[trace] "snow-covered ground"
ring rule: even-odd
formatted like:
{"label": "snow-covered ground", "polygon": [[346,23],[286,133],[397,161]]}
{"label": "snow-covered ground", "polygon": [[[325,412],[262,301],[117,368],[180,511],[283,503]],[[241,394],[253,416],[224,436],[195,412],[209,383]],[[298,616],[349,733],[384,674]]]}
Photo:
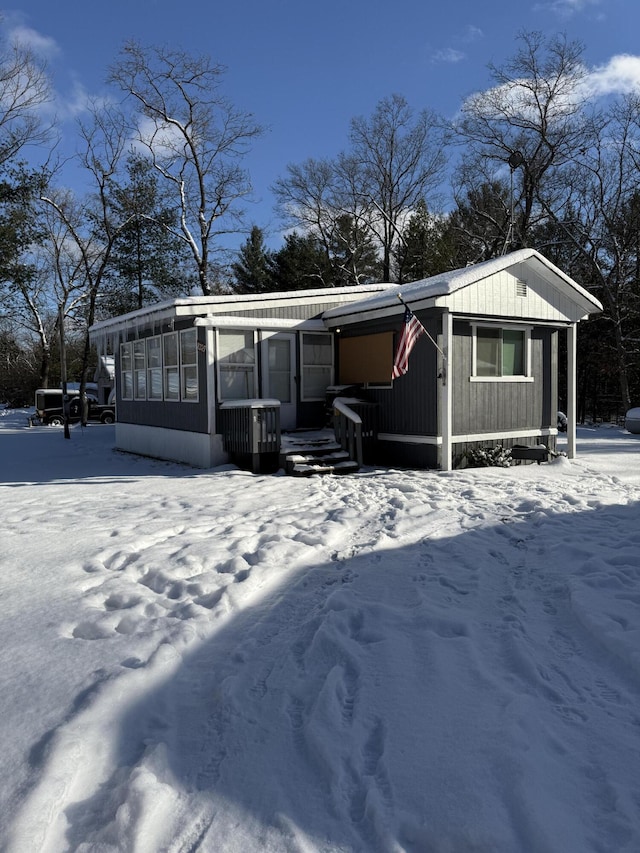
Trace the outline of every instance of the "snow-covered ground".
{"label": "snow-covered ground", "polygon": [[69,441],[58,428],[27,428],[25,412],[0,411],[0,721],[0,847],[10,853],[208,851],[223,853],[341,851],[428,853],[636,853],[640,848],[640,438],[616,428],[580,429],[577,460],[445,473],[368,468],[354,476],[302,479],[254,475],[229,467],[206,472],[113,452],[113,426],[73,427]]}

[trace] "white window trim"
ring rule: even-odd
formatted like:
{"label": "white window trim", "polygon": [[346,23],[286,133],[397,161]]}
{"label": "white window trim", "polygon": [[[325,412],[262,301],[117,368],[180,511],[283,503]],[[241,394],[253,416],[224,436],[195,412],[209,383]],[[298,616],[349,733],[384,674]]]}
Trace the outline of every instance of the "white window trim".
{"label": "white window trim", "polygon": [[[531,337],[532,325],[508,324],[485,322],[471,322],[472,334],[472,364],[470,382],[475,383],[527,383],[534,382],[534,378],[531,372]],[[477,332],[478,328],[505,331],[521,331],[525,333],[525,374],[501,376],[477,376]]]}
{"label": "white window trim", "polygon": [[233,398],[224,398],[221,393],[222,386],[221,379],[220,344],[221,332],[239,332],[252,331],[252,335],[254,354],[254,361],[252,366],[253,376],[253,398],[258,398],[258,366],[257,362],[258,354],[258,349],[257,330],[250,330],[240,327],[225,327],[223,330],[215,329],[215,336],[216,366],[217,396],[218,402],[223,402],[227,399]]}
{"label": "white window trim", "polygon": [[[299,356],[301,387],[301,402],[317,402],[325,399],[325,397],[311,396],[307,396],[305,386],[305,368],[310,367],[330,367],[330,378],[328,385],[333,384],[335,373],[335,359],[334,342],[333,333],[327,332],[303,331],[300,336],[299,346],[300,348]],[[306,336],[320,336],[330,339],[331,361],[329,365],[307,365],[304,360],[304,340]]]}

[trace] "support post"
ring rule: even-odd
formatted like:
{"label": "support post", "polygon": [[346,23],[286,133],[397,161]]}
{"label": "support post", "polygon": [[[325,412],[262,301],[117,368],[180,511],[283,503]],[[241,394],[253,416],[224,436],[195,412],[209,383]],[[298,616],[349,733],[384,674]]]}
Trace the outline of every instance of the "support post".
{"label": "support post", "polygon": [[439,387],[440,429],[442,441],[441,448],[441,460],[440,469],[449,472],[452,468],[452,384],[450,374],[450,357],[453,335],[453,325],[451,311],[445,311],[442,316],[442,353],[439,373],[440,383]]}
{"label": "support post", "polygon": [[576,430],[577,408],[577,381],[576,376],[577,348],[576,344],[577,336],[577,331],[576,324],[571,324],[567,329],[567,422],[567,452],[568,458],[573,459],[576,455]]}

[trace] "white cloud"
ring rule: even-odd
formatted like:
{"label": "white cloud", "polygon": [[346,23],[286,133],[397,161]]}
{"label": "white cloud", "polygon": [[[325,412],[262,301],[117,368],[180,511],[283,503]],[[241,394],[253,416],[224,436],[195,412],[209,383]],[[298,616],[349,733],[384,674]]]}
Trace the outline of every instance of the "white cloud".
{"label": "white cloud", "polygon": [[485,33],[478,27],[474,25],[470,24],[466,28],[461,40],[464,43],[471,43],[483,38]]}
{"label": "white cloud", "polygon": [[585,11],[589,8],[600,6],[603,0],[551,0],[548,2],[537,4],[534,8],[538,10],[550,10],[566,18],[578,13]]}
{"label": "white cloud", "polygon": [[613,57],[604,65],[594,68],[589,74],[584,84],[587,94],[592,97],[596,97],[614,94],[640,93],[640,56],[622,54]]}
{"label": "white cloud", "polygon": [[16,43],[32,50],[34,54],[46,59],[52,58],[60,53],[60,48],[54,39],[43,35],[32,28],[21,25],[17,25],[10,28],[7,33],[8,40],[13,43]]}
{"label": "white cloud", "polygon": [[461,61],[466,58],[466,54],[454,48],[445,48],[434,53],[431,58],[433,62],[456,63]]}

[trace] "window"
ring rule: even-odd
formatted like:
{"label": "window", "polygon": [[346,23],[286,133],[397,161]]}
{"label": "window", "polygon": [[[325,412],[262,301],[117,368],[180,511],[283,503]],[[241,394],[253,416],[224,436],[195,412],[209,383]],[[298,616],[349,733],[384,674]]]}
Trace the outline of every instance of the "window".
{"label": "window", "polygon": [[331,334],[321,333],[302,333],[302,388],[301,399],[305,401],[320,400],[325,398],[326,389],[333,382],[333,338]]}
{"label": "window", "polygon": [[197,349],[196,329],[191,329],[180,333],[180,354],[181,376],[181,400],[186,401],[197,402],[198,398],[198,382]]}
{"label": "window", "polygon": [[132,343],[122,343],[120,346],[120,362],[121,384],[121,393],[122,399],[130,400],[133,399],[133,374],[132,347]]}
{"label": "window", "polygon": [[250,331],[232,330],[219,330],[218,335],[219,391],[220,400],[228,400],[252,398],[256,396],[256,362],[254,332]]}
{"label": "window", "polygon": [[178,333],[163,335],[163,391],[165,400],[180,400],[180,383],[179,364],[178,341]]}
{"label": "window", "polygon": [[350,337],[338,336],[339,364],[339,382],[346,385],[357,384],[363,384],[367,387],[377,387],[392,388],[391,380],[394,356],[393,347],[393,331]]}
{"label": "window", "polygon": [[144,340],[138,340],[133,342],[133,375],[134,397],[137,401],[146,399],[146,346]]}
{"label": "window", "polygon": [[156,336],[147,339],[146,344],[147,350],[146,354],[147,360],[147,387],[149,400],[163,400],[162,379],[162,340],[160,336]]}
{"label": "window", "polygon": [[531,380],[529,364],[530,328],[506,328],[473,326],[473,354],[472,377],[475,381],[518,380]]}

